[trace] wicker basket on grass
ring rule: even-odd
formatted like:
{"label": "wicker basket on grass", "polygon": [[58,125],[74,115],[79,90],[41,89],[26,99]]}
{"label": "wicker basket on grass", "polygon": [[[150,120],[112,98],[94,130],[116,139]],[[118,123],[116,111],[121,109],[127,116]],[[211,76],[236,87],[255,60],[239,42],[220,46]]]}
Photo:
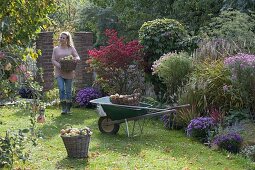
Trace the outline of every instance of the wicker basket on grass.
{"label": "wicker basket on grass", "polygon": [[61,137],[64,143],[68,156],[68,157],[75,158],[84,158],[88,157],[88,153],[90,140],[90,137],[92,133],[89,128],[81,129],[83,130],[78,130],[74,128],[70,128],[65,130],[63,128],[61,131]]}

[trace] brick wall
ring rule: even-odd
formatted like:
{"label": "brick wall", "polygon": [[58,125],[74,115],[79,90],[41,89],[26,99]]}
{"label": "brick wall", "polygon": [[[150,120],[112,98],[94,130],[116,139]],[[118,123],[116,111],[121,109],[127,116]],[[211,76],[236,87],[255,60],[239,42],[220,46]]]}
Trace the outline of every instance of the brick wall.
{"label": "brick wall", "polygon": [[39,33],[39,35],[36,41],[36,48],[41,50],[42,54],[42,55],[38,57],[37,62],[37,68],[42,68],[43,71],[42,76],[44,82],[42,82],[42,79],[38,76],[37,75],[36,79],[43,87],[43,91],[46,91],[52,89],[54,86],[54,80],[53,71],[54,69],[51,60],[53,48],[53,32],[41,32],[43,33]]}
{"label": "brick wall", "polygon": [[76,90],[80,90],[82,88],[86,87],[91,86],[93,81],[92,76],[93,78],[92,73],[87,73],[85,69],[88,67],[88,64],[86,64],[86,60],[88,59],[87,50],[91,49],[93,46],[93,34],[90,32],[75,32],[73,35],[74,44],[77,51],[81,59],[81,60],[78,64],[76,70],[76,76],[74,81],[74,85],[76,89]]}
{"label": "brick wall", "polygon": [[[76,70],[76,76],[74,82],[74,86],[76,90],[89,86],[91,86],[93,81],[93,77],[92,73],[87,73],[85,70],[87,66],[86,61],[88,57],[87,52],[87,50],[92,48],[93,46],[93,34],[89,32],[75,32],[73,35],[74,44],[77,51],[81,59],[81,60],[78,64]],[[40,33],[38,38],[36,42],[36,48],[41,50],[42,51],[42,55],[38,57],[37,62],[37,67],[43,69],[43,83],[41,79],[39,78],[41,77],[37,77],[37,81],[43,86],[43,90],[46,91],[50,90],[50,89],[54,88],[54,76],[53,74],[54,68],[51,61],[53,46],[53,32],[44,32]]]}

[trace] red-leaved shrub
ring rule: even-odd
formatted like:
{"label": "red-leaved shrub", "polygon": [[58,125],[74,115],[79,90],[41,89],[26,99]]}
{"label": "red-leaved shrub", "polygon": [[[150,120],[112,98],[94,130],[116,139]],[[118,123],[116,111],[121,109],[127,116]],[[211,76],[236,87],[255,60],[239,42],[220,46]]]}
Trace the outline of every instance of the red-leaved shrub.
{"label": "red-leaved shrub", "polygon": [[129,93],[136,88],[139,88],[141,72],[142,54],[141,49],[143,48],[136,39],[135,40],[125,43],[123,37],[119,38],[118,33],[114,30],[107,29],[104,34],[108,37],[107,46],[100,46],[99,49],[93,49],[88,51],[88,55],[91,56],[87,62],[90,66],[90,68],[96,72],[97,76],[96,82],[100,84],[104,91],[110,93]]}

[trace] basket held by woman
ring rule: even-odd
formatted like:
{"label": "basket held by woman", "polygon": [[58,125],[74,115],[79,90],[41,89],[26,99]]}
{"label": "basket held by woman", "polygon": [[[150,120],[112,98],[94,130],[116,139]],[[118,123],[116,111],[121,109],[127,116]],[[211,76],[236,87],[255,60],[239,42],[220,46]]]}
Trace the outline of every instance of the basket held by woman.
{"label": "basket held by woman", "polygon": [[73,58],[73,56],[71,55],[63,57],[60,61],[61,69],[61,70],[66,71],[72,71],[76,69],[77,63]]}

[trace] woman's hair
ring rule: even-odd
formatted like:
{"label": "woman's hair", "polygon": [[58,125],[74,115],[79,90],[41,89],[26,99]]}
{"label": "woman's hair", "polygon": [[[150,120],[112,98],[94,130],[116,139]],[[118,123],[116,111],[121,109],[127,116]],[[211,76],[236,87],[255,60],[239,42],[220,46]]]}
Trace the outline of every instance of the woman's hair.
{"label": "woman's hair", "polygon": [[66,35],[67,39],[67,46],[72,47],[74,47],[74,45],[72,37],[70,33],[66,31],[64,33],[63,31],[60,35],[62,34]]}

